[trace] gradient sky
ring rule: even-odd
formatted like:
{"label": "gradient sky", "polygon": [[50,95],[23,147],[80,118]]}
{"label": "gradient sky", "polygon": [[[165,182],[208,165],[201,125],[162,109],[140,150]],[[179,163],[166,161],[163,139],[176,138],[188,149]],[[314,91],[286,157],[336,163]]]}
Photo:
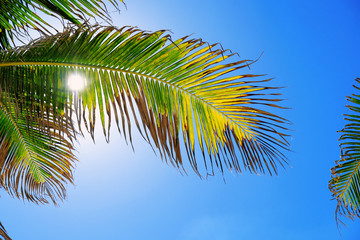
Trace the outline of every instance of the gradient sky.
{"label": "gradient sky", "polygon": [[[242,70],[238,73],[266,74],[274,79],[272,85],[286,87],[282,91],[286,101],[282,104],[293,109],[282,111],[281,115],[291,120],[293,132],[290,140],[292,152],[287,153],[291,167],[281,171],[277,177],[225,173],[226,185],[221,175],[202,180],[191,172],[186,176],[182,176],[173,168],[163,163],[136,133],[134,142],[135,154],[114,129],[110,145],[106,144],[100,133],[95,145],[87,138],[77,147],[79,160],[75,173],[75,186],[68,185],[68,197],[59,207],[34,205],[10,198],[5,192],[1,192],[0,218],[14,240],[27,239],[47,240],[104,239],[190,240],[194,239],[295,240],[340,239],[334,216],[336,202],[331,200],[331,194],[328,189],[331,168],[340,155],[337,131],[344,126],[342,114],[346,112],[346,96],[354,92],[352,86],[356,77],[360,77],[360,5],[357,0],[333,1],[329,0],[307,1],[223,0],[170,1],[162,0],[127,0],[127,10],[123,7],[120,14],[114,12],[112,16],[116,26],[131,25],[147,30],[170,29],[174,39],[190,34],[195,38],[200,38],[211,43],[220,42],[224,48],[238,52],[242,58],[257,59],[263,51],[261,59],[249,69]],[[358,239],[360,235],[359,220],[354,222],[346,221],[348,228],[342,228],[343,240]]]}

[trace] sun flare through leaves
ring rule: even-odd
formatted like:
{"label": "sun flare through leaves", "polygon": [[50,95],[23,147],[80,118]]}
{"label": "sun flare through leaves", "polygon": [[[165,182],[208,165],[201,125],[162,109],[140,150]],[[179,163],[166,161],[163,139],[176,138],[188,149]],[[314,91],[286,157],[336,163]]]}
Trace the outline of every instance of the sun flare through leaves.
{"label": "sun flare through leaves", "polygon": [[[96,27],[90,30],[75,26],[61,33],[36,40],[29,46],[1,52],[0,57],[0,85],[3,95],[2,101],[7,103],[4,114],[11,113],[14,119],[20,117],[24,119],[24,126],[33,129],[33,137],[49,131],[59,138],[51,138],[46,141],[55,141],[51,149],[62,148],[56,154],[61,160],[72,156],[71,140],[83,125],[94,139],[95,117],[99,113],[104,136],[108,139],[112,120],[127,141],[132,142],[132,117],[137,128],[143,136],[157,151],[163,160],[179,169],[184,170],[184,151],[192,169],[199,175],[212,174],[217,168],[222,174],[226,169],[237,172],[248,171],[252,173],[264,173],[277,174],[279,166],[286,165],[286,158],[283,152],[289,148],[286,135],[288,121],[271,111],[280,108],[279,88],[268,86],[271,81],[263,76],[245,73],[252,61],[239,59],[237,55],[223,49],[217,44],[209,44],[199,39],[190,39],[186,37],[174,41],[164,30],[151,33],[128,27],[118,29],[114,27]],[[53,163],[52,155],[47,155],[45,160],[35,161],[40,167],[38,172],[28,172],[35,182],[48,181],[56,172],[48,172],[46,166]],[[67,77],[75,71],[87,80],[85,88],[75,94],[69,87]],[[63,174],[70,174],[72,160],[61,168],[55,169]],[[64,189],[61,180],[71,179],[58,176],[59,181],[53,183],[54,190]],[[17,171],[27,168],[28,162],[19,162],[23,165]],[[33,188],[25,183],[22,188]],[[34,120],[26,123],[29,117]],[[65,146],[59,144],[66,140]],[[44,191],[45,196],[52,195]]]}
{"label": "sun flare through leaves", "polygon": [[70,89],[71,90],[77,92],[83,90],[86,86],[86,80],[81,74],[77,73],[73,73],[69,75],[68,80],[68,86]]}

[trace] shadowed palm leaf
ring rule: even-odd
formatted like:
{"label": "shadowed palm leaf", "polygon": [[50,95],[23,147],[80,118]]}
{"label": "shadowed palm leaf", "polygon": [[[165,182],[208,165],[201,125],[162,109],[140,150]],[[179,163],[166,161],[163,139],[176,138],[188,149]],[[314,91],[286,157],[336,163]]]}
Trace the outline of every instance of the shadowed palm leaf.
{"label": "shadowed palm leaf", "polygon": [[[354,94],[347,99],[353,104],[347,107],[352,111],[352,114],[346,114],[345,119],[347,123],[342,131],[342,135],[339,140],[341,141],[340,145],[341,151],[341,160],[337,161],[337,165],[332,170],[332,179],[329,184],[330,189],[338,202],[336,212],[336,217],[339,221],[338,214],[354,219],[356,217],[360,217],[360,144],[360,94]],[[360,80],[358,77],[355,81],[359,84]],[[354,86],[359,91],[360,87]]]}
{"label": "shadowed palm leaf", "polygon": [[[49,199],[54,203],[65,198],[65,182],[72,182],[72,165],[75,159],[72,153],[73,147],[71,140],[76,136],[70,121],[65,114],[54,116],[53,112],[51,108],[51,104],[46,104],[46,110],[41,108],[33,101],[34,97],[30,95],[32,90],[25,78],[20,88],[16,84],[9,87],[16,87],[16,89],[4,89],[0,88],[0,187],[5,189],[10,195],[37,203],[47,203]],[[0,222],[0,233],[1,239],[9,240],[10,239]],[[3,82],[4,78],[17,79],[16,75],[7,75],[0,71],[0,81]],[[20,89],[27,90],[27,94],[22,93]],[[30,73],[27,76],[31,75],[35,73]]]}
{"label": "shadowed palm leaf", "polygon": [[[75,159],[71,151],[73,148],[71,140],[75,137],[74,132],[69,120],[64,114],[60,115],[55,118],[50,107],[46,112],[33,103],[30,96],[29,103],[18,94],[16,98],[10,94],[11,90],[4,91],[0,89],[0,167],[1,173],[0,178],[2,187],[13,196],[39,203],[48,203],[47,198],[50,198],[55,204],[57,199],[63,199],[65,196],[65,189],[63,183],[67,181],[73,182],[71,173],[72,163]],[[4,75],[0,75],[0,79],[3,79]]]}
{"label": "shadowed palm leaf", "polygon": [[[245,60],[228,63],[226,59],[233,55],[218,48],[216,44],[209,46],[200,40],[182,38],[172,43],[163,31],[148,33],[132,28],[125,28],[118,30],[112,27],[99,28],[93,30],[77,29],[70,29],[62,33],[35,41],[31,45],[3,52],[0,57],[0,72],[2,76],[1,83],[3,88],[18,90],[7,90],[14,99],[18,99],[20,94],[34,96],[30,102],[42,109],[44,114],[48,115],[49,102],[52,110],[51,119],[59,124],[59,129],[67,129],[61,125],[69,122],[56,120],[62,115],[75,120],[80,124],[82,120],[93,137],[95,122],[95,113],[98,109],[105,136],[108,137],[112,114],[119,129],[131,142],[130,120],[131,114],[135,119],[135,123],[146,139],[156,147],[163,158],[179,168],[184,168],[180,147],[180,142],[184,143],[190,163],[195,172],[200,174],[196,159],[196,144],[203,152],[206,171],[212,174],[215,166],[222,171],[224,167],[240,172],[243,168],[255,173],[277,173],[277,164],[283,165],[285,158],[281,151],[288,146],[283,133],[285,120],[255,106],[279,107],[271,102],[278,101],[272,87],[259,86],[263,81],[250,80],[256,75],[233,75],[234,71],[248,66]],[[74,72],[83,75],[88,81],[86,88],[74,96],[67,88],[67,77]],[[24,86],[24,80],[32,87],[30,95]],[[241,154],[243,164],[237,159]]]}
{"label": "shadowed palm leaf", "polygon": [[[52,27],[37,14],[40,12],[68,20],[73,23],[78,24],[85,21],[90,17],[99,17],[104,20],[111,21],[108,15],[104,4],[102,0],[74,0],[76,1],[63,0],[1,0],[0,9],[0,50],[3,49],[9,48],[14,40],[14,37],[18,37],[22,35],[27,35],[28,29],[30,28],[44,32],[48,32],[48,29]],[[116,7],[117,7],[117,0],[108,0]]]}

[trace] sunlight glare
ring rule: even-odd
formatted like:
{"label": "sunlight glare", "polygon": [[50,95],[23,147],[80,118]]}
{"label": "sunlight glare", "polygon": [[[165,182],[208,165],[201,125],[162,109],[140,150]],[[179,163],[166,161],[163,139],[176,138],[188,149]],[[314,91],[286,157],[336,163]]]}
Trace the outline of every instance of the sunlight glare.
{"label": "sunlight glare", "polygon": [[79,91],[83,89],[86,85],[86,79],[82,76],[81,75],[76,73],[69,76],[68,83],[69,88],[74,91]]}

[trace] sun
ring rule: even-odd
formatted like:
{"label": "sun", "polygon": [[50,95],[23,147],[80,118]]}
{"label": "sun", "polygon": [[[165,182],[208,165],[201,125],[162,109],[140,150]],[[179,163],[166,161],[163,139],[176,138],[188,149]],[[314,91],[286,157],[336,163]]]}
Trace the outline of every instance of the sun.
{"label": "sun", "polygon": [[82,76],[79,74],[75,73],[75,74],[70,75],[68,79],[68,84],[69,88],[73,91],[79,91],[83,89],[86,85],[86,79]]}

